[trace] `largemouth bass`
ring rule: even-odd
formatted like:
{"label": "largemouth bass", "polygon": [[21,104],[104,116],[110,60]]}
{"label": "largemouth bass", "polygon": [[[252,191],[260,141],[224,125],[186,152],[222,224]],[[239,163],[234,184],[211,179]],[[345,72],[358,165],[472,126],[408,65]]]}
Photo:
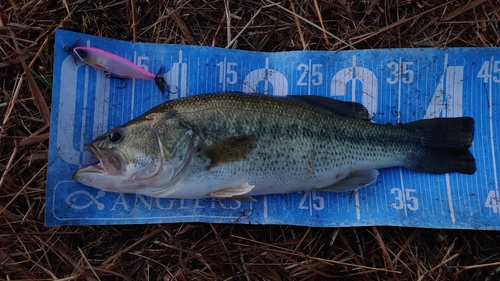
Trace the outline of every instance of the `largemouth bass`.
{"label": "largemouth bass", "polygon": [[476,170],[475,160],[469,149],[473,141],[474,121],[471,117],[426,119],[401,125],[383,125],[370,123],[367,109],[357,103],[339,101],[319,96],[295,96],[279,97],[253,94],[231,93],[219,93],[187,97],[169,101],[154,108],[123,125],[113,129],[86,145],[87,149],[98,157],[100,163],[80,169],[74,175],[74,180],[86,185],[113,192],[142,194],[154,197],[195,199],[208,197],[225,199],[252,200],[252,195],[273,194],[312,190],[321,191],[345,191],[369,185],[377,179],[378,169],[397,166],[421,172],[437,174],[455,172],[472,175]]}

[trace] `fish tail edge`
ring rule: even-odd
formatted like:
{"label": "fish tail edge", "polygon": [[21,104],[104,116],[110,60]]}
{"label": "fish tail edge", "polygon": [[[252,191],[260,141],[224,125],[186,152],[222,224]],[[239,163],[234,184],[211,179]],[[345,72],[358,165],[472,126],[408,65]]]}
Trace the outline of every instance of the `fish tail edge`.
{"label": "fish tail edge", "polygon": [[473,155],[469,150],[474,138],[474,120],[470,117],[458,117],[456,118],[442,118],[426,119],[413,122],[403,125],[408,129],[420,132],[424,138],[422,138],[424,149],[424,153],[411,165],[410,169],[422,172],[437,174],[456,172],[464,174],[474,174],[476,170],[476,163]]}

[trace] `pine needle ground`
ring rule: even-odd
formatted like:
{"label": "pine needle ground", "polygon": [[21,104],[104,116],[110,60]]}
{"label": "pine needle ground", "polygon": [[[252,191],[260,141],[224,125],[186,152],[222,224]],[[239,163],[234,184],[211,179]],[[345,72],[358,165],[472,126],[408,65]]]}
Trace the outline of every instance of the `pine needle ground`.
{"label": "pine needle ground", "polygon": [[19,1],[0,1],[0,280],[326,280],[500,280],[500,232],[420,229],[387,227],[333,228],[313,228],[278,225],[177,224],[157,225],[43,227],[51,96],[54,30],[60,28],[127,41],[183,44],[224,47],[258,51],[374,49],[404,47],[492,47],[500,44],[500,6],[497,0],[441,1],[436,0],[364,1],[341,0],[333,1],[318,0],[204,1],[113,1],[73,0]]}

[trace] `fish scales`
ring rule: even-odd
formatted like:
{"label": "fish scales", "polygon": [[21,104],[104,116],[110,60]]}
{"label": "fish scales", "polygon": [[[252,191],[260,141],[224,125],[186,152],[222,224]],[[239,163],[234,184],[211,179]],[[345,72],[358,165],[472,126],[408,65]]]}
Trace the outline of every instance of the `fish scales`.
{"label": "fish scales", "polygon": [[[377,175],[376,169],[398,166],[438,173],[430,168],[421,168],[419,162],[430,157],[426,144],[427,135],[419,128],[375,124],[362,119],[341,116],[333,112],[296,99],[247,94],[219,93],[176,99],[158,106],[121,127],[137,126],[162,113],[170,112],[187,125],[192,133],[191,144],[196,150],[184,172],[182,181],[170,187],[156,188],[153,193],[147,187],[148,195],[158,197],[195,198],[211,197],[246,198],[252,195],[282,193],[306,190],[342,191],[366,185],[374,181]],[[179,133],[171,126],[159,136],[166,143],[173,143]],[[180,162],[190,148],[186,143],[178,156]],[[141,158],[157,153],[154,149],[146,149]],[[457,150],[457,154],[465,154],[470,143]],[[213,163],[218,154],[227,155]],[[239,150],[248,152],[239,154]],[[142,193],[138,188],[135,193]],[[245,143],[240,148],[239,143]]]}
{"label": "fish scales", "polygon": [[[416,139],[420,136],[413,136],[407,131],[391,130],[392,126],[375,126],[362,120],[348,119],[337,116],[323,110],[317,110],[306,105],[266,98],[257,95],[253,96],[227,95],[220,94],[208,96],[203,95],[197,98],[164,104],[160,111],[174,109],[192,123],[206,146],[231,136],[252,135],[256,137],[257,147],[244,161],[229,163],[210,171],[203,168],[207,163],[201,162],[197,173],[191,178],[198,184],[212,182],[225,186],[234,185],[241,181],[250,182],[256,186],[251,194],[261,194],[266,192],[281,193],[283,189],[297,190],[323,187],[329,185],[335,177],[343,178],[357,166],[366,169],[403,165],[411,152],[418,151]],[[259,186],[268,186],[267,191],[260,190]]]}

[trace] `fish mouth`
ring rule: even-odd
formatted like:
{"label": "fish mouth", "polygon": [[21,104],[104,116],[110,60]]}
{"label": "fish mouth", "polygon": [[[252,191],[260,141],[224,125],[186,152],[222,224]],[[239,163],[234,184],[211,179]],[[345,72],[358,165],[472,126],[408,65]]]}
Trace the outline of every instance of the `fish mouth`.
{"label": "fish mouth", "polygon": [[95,155],[99,161],[99,163],[85,167],[77,171],[77,174],[90,173],[98,173],[104,175],[121,175],[122,173],[121,169],[123,162],[123,158],[118,155],[119,154],[113,152],[106,149],[98,148],[95,144],[91,143],[85,146],[87,150]]}
{"label": "fish mouth", "polygon": [[124,174],[121,170],[121,167],[125,167],[123,164],[123,159],[120,155],[119,151],[117,151],[101,148],[95,144],[86,144],[86,149],[92,153],[98,158],[99,162],[95,164],[84,167],[75,172],[72,177],[74,181],[85,185],[101,189],[102,190],[114,192],[126,192],[129,183],[129,179]]}

